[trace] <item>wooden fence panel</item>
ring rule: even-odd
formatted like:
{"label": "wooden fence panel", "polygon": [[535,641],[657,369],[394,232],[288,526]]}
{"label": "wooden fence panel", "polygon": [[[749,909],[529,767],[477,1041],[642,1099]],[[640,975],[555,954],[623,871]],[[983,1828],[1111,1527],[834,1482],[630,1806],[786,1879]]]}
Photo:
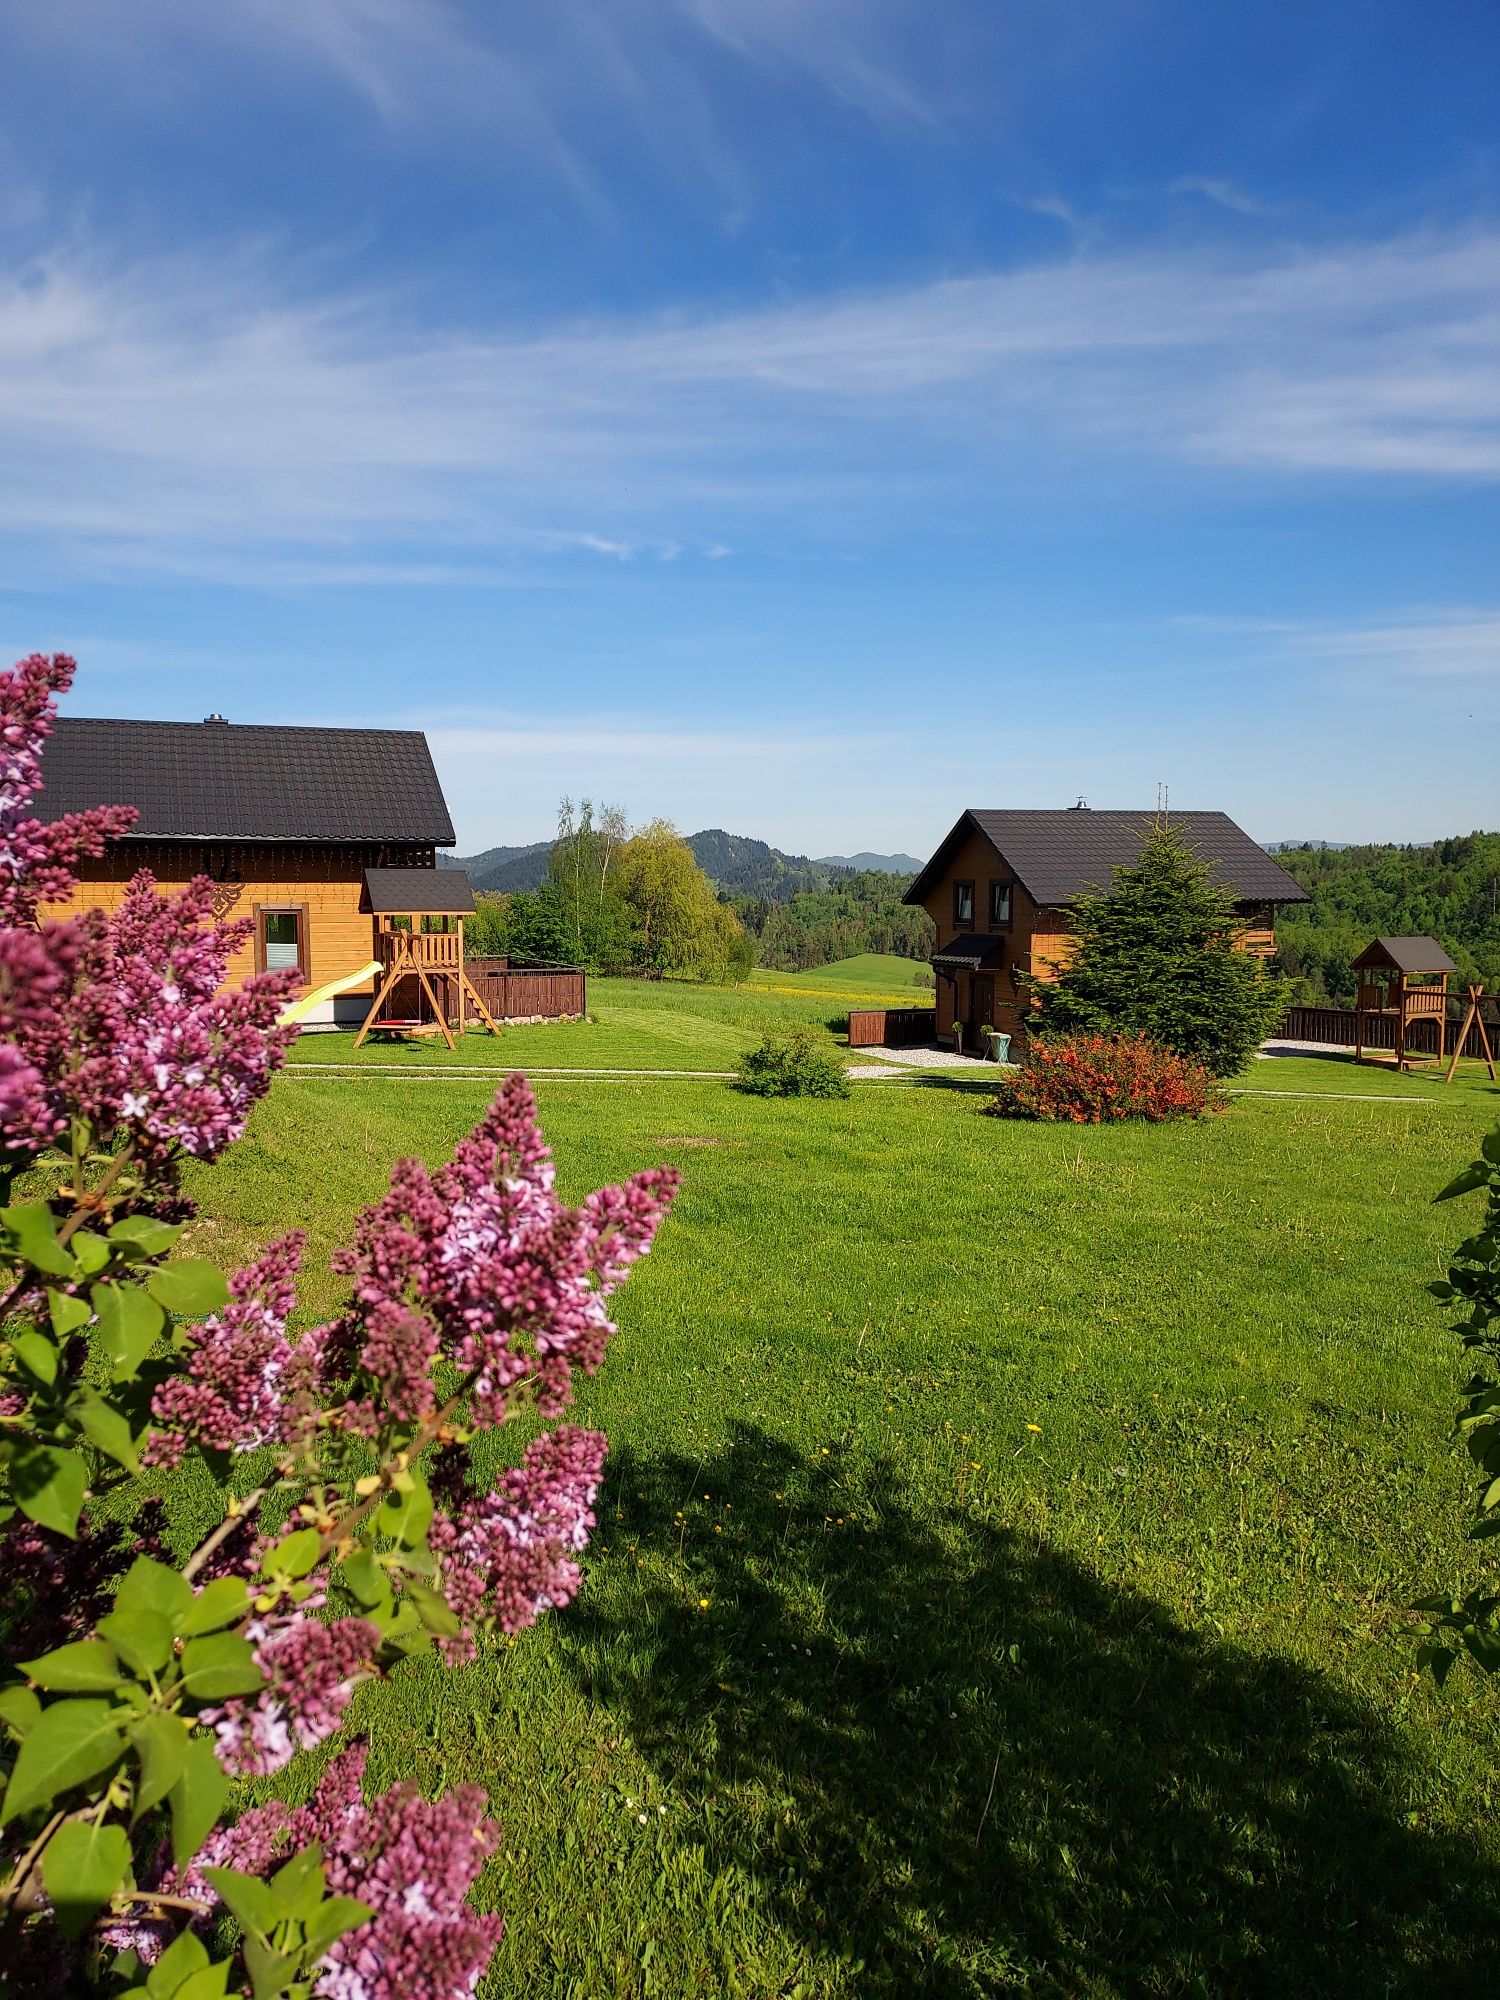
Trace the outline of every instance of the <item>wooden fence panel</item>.
{"label": "wooden fence panel", "polygon": [[[1279,1034],[1286,1039],[1318,1042],[1341,1047],[1354,1047],[1356,1042],[1356,1016],[1352,1010],[1322,1007],[1292,1007]],[[1389,1017],[1375,1016],[1366,1020],[1364,1045],[1370,1048],[1395,1050],[1395,1021]],[[1419,1019],[1408,1026],[1407,1047],[1414,1052],[1436,1055],[1437,1025],[1433,1019]],[[1476,1027],[1470,1029],[1462,1053],[1467,1057],[1481,1058],[1484,1054]],[[1464,1015],[1450,1008],[1445,1045],[1449,1052]],[[1486,1022],[1493,1045],[1498,1028],[1486,1010]]]}
{"label": "wooden fence panel", "polygon": [[504,958],[467,958],[465,967],[478,993],[495,1019],[565,1018],[586,1013],[586,978],[582,967],[554,965],[512,967]]}
{"label": "wooden fence panel", "polygon": [[936,1008],[852,1010],[848,1017],[848,1043],[849,1047],[902,1047],[936,1039]]}

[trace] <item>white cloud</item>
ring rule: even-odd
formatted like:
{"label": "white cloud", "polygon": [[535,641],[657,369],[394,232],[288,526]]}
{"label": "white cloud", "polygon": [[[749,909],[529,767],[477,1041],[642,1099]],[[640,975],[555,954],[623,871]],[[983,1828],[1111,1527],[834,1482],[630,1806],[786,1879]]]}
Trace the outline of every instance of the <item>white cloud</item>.
{"label": "white cloud", "polygon": [[1492,479],[1500,474],[1500,375],[1492,364],[1500,313],[1500,235],[1479,232],[1256,254],[1087,251],[1010,270],[746,311],[576,323],[540,330],[426,330],[390,298],[334,291],[280,271],[264,249],[214,263],[195,256],[122,270],[74,251],[0,277],[0,441],[8,466],[0,517],[15,550],[67,552],[73,562],[186,568],[278,560],[344,577],[386,568],[420,581],[432,566],[572,550],[618,559],[835,534],[847,544],[929,515],[934,503],[1025,489],[1066,450],[1070,479],[1084,479],[1089,456],[1306,474]]}

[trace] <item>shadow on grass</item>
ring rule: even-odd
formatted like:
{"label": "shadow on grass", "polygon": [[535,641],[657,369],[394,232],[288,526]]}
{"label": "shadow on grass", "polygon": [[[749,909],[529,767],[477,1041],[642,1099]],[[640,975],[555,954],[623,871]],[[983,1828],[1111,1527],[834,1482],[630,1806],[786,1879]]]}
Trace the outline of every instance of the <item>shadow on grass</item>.
{"label": "shadow on grass", "polygon": [[1272,1993],[1376,1995],[1436,1991],[1476,1963],[1500,1919],[1500,1882],[1475,1854],[1402,1819],[1403,1750],[1382,1718],[1299,1666],[1229,1647],[1186,1629],[1148,1597],[1107,1589],[1069,1557],[959,1511],[918,1516],[877,1475],[868,1517],[836,1456],[809,1462],[762,1432],[745,1426],[716,1460],[614,1454],[606,1501],[611,1542],[622,1530],[660,1580],[623,1608],[581,1604],[565,1623],[570,1668],[690,1808],[711,1870],[754,1878],[761,1909],[807,1952],[814,1993],[842,1956],[850,1992],[962,2000],[1014,1990],[1053,1994]]}
{"label": "shadow on grass", "polygon": [[978,1098],[991,1099],[996,1095],[1001,1073],[997,1067],[993,1075],[979,1077],[972,1072],[913,1071],[909,1077],[902,1080],[915,1088],[956,1092]]}

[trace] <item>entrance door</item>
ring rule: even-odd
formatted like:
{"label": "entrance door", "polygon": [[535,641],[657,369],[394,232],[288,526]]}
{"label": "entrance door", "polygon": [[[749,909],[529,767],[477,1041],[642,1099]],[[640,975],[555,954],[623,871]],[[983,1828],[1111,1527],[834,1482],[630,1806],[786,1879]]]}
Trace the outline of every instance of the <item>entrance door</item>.
{"label": "entrance door", "polygon": [[973,1012],[966,1036],[966,1042],[973,1053],[983,1053],[981,1029],[995,1026],[994,976],[976,974],[972,981]]}

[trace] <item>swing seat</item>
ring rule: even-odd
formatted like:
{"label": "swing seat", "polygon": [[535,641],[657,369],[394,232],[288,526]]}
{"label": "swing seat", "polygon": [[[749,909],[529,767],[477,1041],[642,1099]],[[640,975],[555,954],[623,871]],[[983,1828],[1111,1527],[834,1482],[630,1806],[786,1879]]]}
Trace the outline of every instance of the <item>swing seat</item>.
{"label": "swing seat", "polygon": [[383,1034],[411,1038],[440,1033],[441,1029],[436,1022],[426,1022],[416,1019],[403,1019],[387,1018],[368,1024],[368,1032],[373,1035]]}

